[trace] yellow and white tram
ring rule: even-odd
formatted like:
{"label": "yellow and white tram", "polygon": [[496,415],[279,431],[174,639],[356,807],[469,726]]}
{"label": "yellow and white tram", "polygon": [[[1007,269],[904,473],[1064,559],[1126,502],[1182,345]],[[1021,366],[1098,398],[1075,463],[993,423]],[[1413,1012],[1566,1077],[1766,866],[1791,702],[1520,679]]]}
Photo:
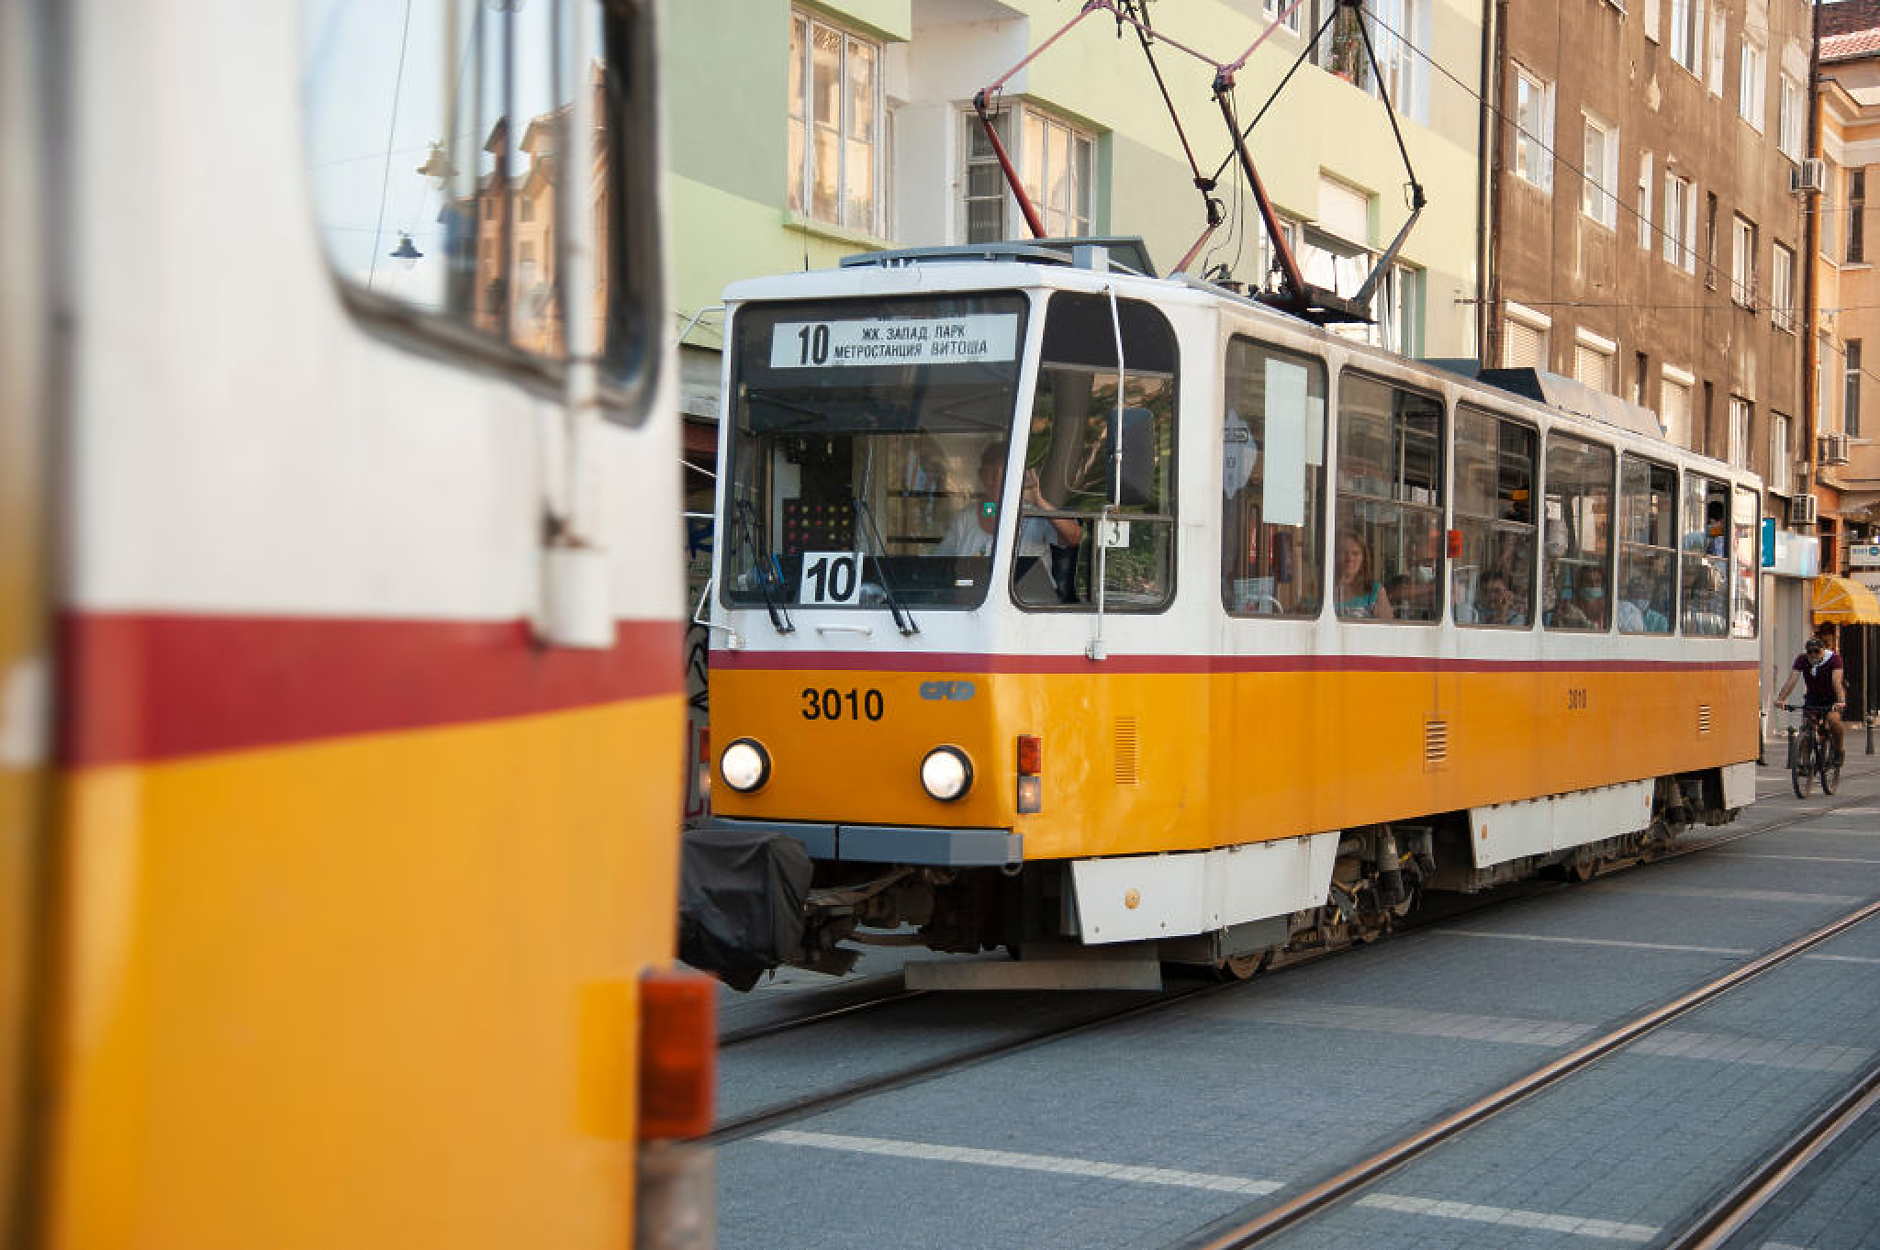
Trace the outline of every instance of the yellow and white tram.
{"label": "yellow and white tram", "polygon": [[651,6],[639,3],[311,0],[304,4],[10,0],[0,7],[0,504],[0,1244],[24,1249],[648,1246],[709,1240],[708,1152],[676,1143],[710,1124],[712,982],[673,968],[683,723],[677,421],[665,318]]}
{"label": "yellow and white tram", "polygon": [[1359,344],[1198,280],[1150,277],[1136,247],[1067,241],[858,257],[840,270],[737,283],[730,291],[710,704],[718,755],[710,838],[811,860],[806,929],[773,955],[826,969],[846,966],[837,942],[914,925],[925,946],[957,952],[1006,945],[1024,960],[1103,952],[1247,966],[1276,948],[1375,935],[1427,888],[1469,889],[1554,866],[1583,873],[1752,802],[1757,736],[1756,480],[1662,440],[1651,415],[1588,392],[1548,403],[1534,387],[1572,384],[1538,375],[1473,378]]}

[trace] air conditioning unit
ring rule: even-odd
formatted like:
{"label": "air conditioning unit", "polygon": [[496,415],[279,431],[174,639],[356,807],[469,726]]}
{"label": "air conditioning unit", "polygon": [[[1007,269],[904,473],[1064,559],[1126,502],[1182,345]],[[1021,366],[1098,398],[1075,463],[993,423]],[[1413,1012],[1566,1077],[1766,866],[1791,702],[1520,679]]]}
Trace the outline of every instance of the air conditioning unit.
{"label": "air conditioning unit", "polygon": [[1818,441],[1818,460],[1825,465],[1846,465],[1849,461],[1849,439],[1845,433],[1822,435]]}
{"label": "air conditioning unit", "polygon": [[1802,160],[1798,168],[1791,171],[1791,190],[1796,193],[1819,194],[1824,190],[1824,170],[1823,161],[1819,158],[1807,158]]}
{"label": "air conditioning unit", "polygon": [[1817,514],[1817,500],[1812,494],[1797,495],[1790,501],[1789,520],[1791,526],[1810,526],[1816,524]]}

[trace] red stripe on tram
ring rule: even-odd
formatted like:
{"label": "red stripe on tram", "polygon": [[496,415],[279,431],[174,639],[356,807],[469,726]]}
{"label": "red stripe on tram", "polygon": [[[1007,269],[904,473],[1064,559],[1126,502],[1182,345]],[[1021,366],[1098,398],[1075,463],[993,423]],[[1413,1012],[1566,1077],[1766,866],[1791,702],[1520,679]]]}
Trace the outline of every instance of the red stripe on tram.
{"label": "red stripe on tram", "polygon": [[683,688],[683,625],[676,620],[619,622],[613,647],[605,650],[545,649],[535,644],[526,621],[474,622],[77,612],[61,620],[60,759],[71,767],[147,761],[372,733],[442,727],[679,693]]}

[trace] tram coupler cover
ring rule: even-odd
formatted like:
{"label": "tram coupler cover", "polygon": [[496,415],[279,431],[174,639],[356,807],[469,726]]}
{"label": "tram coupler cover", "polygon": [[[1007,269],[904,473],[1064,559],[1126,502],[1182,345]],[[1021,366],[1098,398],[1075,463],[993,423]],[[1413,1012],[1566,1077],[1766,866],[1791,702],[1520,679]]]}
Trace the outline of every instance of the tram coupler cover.
{"label": "tram coupler cover", "polygon": [[682,842],[680,897],[679,957],[693,967],[715,973],[736,990],[749,989],[763,973],[799,956],[805,929],[805,905],[812,874],[811,860],[803,842],[774,830],[751,830],[709,824],[686,832]]}

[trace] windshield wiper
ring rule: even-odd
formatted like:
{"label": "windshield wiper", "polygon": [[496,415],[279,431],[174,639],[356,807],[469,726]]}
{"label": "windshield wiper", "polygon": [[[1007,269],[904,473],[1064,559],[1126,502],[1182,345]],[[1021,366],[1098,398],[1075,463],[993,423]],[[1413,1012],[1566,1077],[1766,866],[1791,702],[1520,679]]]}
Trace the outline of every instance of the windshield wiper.
{"label": "windshield wiper", "polygon": [[878,575],[885,598],[897,627],[904,636],[920,632],[910,612],[900,603],[888,574],[886,562],[887,551],[876,524],[872,509],[861,494],[853,496],[854,513],[863,523],[864,530],[872,542],[876,554]]}
{"label": "windshield wiper", "polygon": [[[758,540],[763,531],[749,500],[739,500],[735,506],[742,538],[761,568],[760,584],[771,621],[780,634],[793,632],[794,626],[779,601],[784,584],[767,544]],[[772,581],[774,577],[777,593],[773,595]]]}

